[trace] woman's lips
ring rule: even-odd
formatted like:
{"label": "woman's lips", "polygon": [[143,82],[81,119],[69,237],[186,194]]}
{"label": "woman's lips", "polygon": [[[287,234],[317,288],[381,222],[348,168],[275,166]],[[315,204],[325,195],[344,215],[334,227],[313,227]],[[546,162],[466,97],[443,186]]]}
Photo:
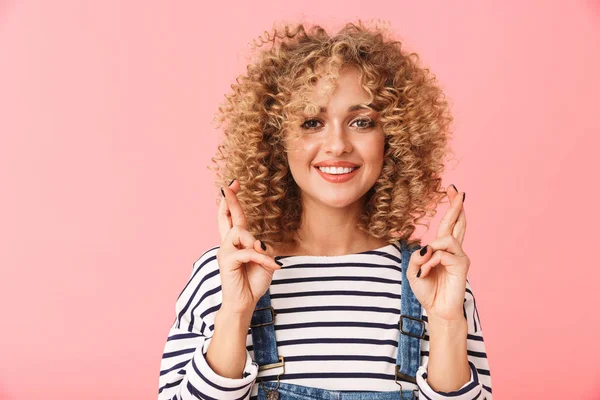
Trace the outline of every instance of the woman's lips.
{"label": "woman's lips", "polygon": [[348,173],[342,174],[329,174],[320,170],[319,167],[315,167],[315,168],[322,178],[330,182],[335,183],[342,183],[347,181],[353,178],[357,173],[360,168],[361,167],[354,167],[356,168],[352,171]]}

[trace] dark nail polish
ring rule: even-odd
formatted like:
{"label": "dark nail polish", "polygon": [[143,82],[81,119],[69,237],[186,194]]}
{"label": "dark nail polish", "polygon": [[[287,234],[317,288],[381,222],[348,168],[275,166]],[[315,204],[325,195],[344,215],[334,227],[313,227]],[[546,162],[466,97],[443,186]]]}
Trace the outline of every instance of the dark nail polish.
{"label": "dark nail polish", "polygon": [[232,185],[231,184],[235,181],[235,177],[228,185],[228,187]]}
{"label": "dark nail polish", "polygon": [[455,185],[453,184],[450,185],[453,187],[458,193],[458,191]]}
{"label": "dark nail polish", "polygon": [[223,196],[224,198],[225,196],[225,194],[223,188],[221,188],[221,192]]}
{"label": "dark nail polish", "polygon": [[265,252],[267,249],[266,245],[261,241],[260,240],[261,247]]}
{"label": "dark nail polish", "polygon": [[465,201],[466,193],[465,191],[463,194],[463,203]]}
{"label": "dark nail polish", "polygon": [[416,276],[419,277],[420,277],[421,273],[421,269],[420,268]]}
{"label": "dark nail polish", "polygon": [[427,245],[420,250],[420,255],[423,256],[426,254],[428,245]]}

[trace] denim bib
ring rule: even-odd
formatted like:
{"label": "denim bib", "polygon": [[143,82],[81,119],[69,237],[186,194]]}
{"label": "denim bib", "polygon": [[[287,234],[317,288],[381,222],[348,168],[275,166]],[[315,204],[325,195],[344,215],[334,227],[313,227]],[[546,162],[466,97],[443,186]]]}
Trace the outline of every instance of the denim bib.
{"label": "denim bib", "polygon": [[399,385],[397,391],[385,391],[381,392],[365,391],[336,391],[286,383],[280,381],[280,376],[285,375],[285,360],[283,356],[279,356],[275,337],[274,322],[276,312],[271,305],[270,294],[269,290],[260,298],[254,311],[250,326],[253,340],[254,360],[259,366],[259,371],[279,367],[283,368],[282,373],[277,376],[277,381],[263,381],[258,377],[255,384],[258,385],[258,400],[299,400],[303,399],[326,400],[385,400],[398,399],[413,400],[418,398],[418,390],[403,390],[400,380],[416,383],[416,374],[420,364],[420,340],[424,338],[425,326],[422,316],[422,308],[409,285],[406,274],[411,254],[422,246],[409,248],[404,240],[401,240],[401,262],[402,276],[400,314],[398,325],[399,329],[398,349],[395,372],[395,382]]}

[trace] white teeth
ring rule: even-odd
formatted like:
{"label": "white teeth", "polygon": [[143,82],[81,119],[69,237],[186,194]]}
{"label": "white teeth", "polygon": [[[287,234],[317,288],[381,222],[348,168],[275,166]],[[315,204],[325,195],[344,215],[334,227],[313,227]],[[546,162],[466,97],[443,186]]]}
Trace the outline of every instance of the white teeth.
{"label": "white teeth", "polygon": [[344,174],[352,172],[356,167],[349,168],[339,167],[318,167],[321,171],[330,174]]}

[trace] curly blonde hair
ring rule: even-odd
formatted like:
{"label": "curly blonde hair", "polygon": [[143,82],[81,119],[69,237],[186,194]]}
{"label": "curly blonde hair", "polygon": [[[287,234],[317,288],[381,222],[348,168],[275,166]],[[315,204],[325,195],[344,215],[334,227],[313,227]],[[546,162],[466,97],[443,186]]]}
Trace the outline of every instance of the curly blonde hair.
{"label": "curly blonde hair", "polygon": [[[286,25],[261,38],[255,49],[271,41],[271,48],[259,51],[257,59],[247,66],[247,74],[239,76],[215,117],[218,127],[224,127],[224,136],[212,161],[215,166],[217,188],[225,186],[234,178],[241,182],[237,195],[247,219],[246,229],[257,238],[273,246],[297,245],[293,235],[300,226],[302,211],[300,191],[291,174],[287,161],[284,137],[293,136],[293,127],[301,117],[299,111],[315,115],[317,107],[306,96],[320,78],[336,80],[342,68],[353,66],[359,70],[362,86],[370,95],[370,107],[377,111],[385,137],[384,160],[381,174],[372,188],[367,192],[364,210],[359,219],[358,228],[372,236],[392,243],[402,238],[411,246],[420,243],[420,239],[410,239],[417,225],[429,226],[429,222],[422,224],[421,219],[435,216],[437,205],[447,192],[440,189],[445,156],[451,151],[448,146],[452,117],[444,94],[429,69],[419,66],[419,55],[405,52],[400,41],[386,37],[386,30],[376,26],[369,29],[360,19],[357,24],[348,23],[332,37],[319,24],[305,29],[305,24]],[[222,196],[217,190],[218,203]]]}

